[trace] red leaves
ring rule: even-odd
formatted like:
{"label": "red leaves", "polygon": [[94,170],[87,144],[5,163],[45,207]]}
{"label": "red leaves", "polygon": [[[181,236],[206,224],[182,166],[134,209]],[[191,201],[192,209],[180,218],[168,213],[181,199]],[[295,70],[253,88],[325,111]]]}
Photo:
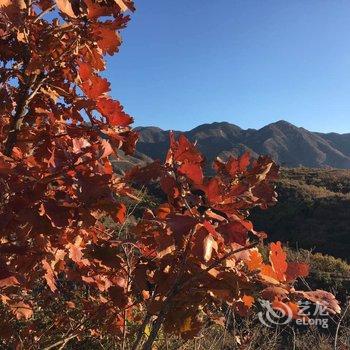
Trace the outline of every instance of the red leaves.
{"label": "red leaves", "polygon": [[0,8],[5,7],[7,12],[8,10],[9,12],[9,13],[13,15],[16,11],[27,8],[26,7],[26,4],[24,0],[0,0]]}
{"label": "red leaves", "polygon": [[273,284],[277,284],[287,282],[293,282],[296,278],[301,277],[306,277],[309,272],[309,268],[307,264],[303,263],[297,263],[295,262],[287,263],[286,258],[286,254],[283,250],[280,242],[270,244],[269,260],[271,265],[264,264],[263,259],[260,253],[256,250],[252,250],[250,253],[250,259],[246,263],[248,269],[252,271],[256,270],[260,270],[260,275],[264,281],[269,282]]}
{"label": "red leaves", "polygon": [[204,238],[203,243],[203,260],[207,262],[211,260],[213,253],[213,251],[217,251],[218,249],[218,245],[214,238],[209,234]]}
{"label": "red leaves", "polygon": [[114,126],[118,126],[125,127],[132,123],[133,119],[127,114],[123,111],[121,104],[117,101],[110,99],[106,98],[102,98],[97,101],[97,107],[101,114],[106,117],[110,125]]}
{"label": "red leaves", "polygon": [[[267,156],[251,162],[248,153],[239,158],[215,162],[216,176],[208,177],[203,173],[204,158],[193,143],[183,136],[170,135],[170,147],[165,164],[155,162],[143,168],[135,168],[124,177],[114,174],[110,158],[120,150],[132,155],[137,139],[137,133],[131,131],[132,118],[124,112],[120,103],[109,96],[110,83],[98,73],[105,69],[104,55],[116,53],[121,42],[119,32],[129,20],[121,12],[133,8],[133,2],[125,0],[56,0],[59,11],[52,11],[49,21],[37,11],[47,10],[55,3],[50,0],[29,2],[0,0],[7,16],[0,16],[0,33],[2,37],[0,57],[4,62],[1,76],[3,109],[0,148],[0,298],[3,304],[0,316],[20,335],[22,348],[35,348],[42,335],[42,318],[46,329],[65,335],[67,323],[81,334],[121,337],[124,331],[136,329],[139,321],[132,317],[145,314],[164,317],[164,331],[181,335],[185,339],[195,336],[211,314],[212,306],[227,304],[245,316],[252,308],[255,296],[270,299],[274,307],[288,306],[296,310],[294,302],[303,298],[325,305],[334,312],[339,312],[339,307],[333,296],[324,292],[295,292],[292,287],[294,279],[308,274],[308,265],[288,262],[279,242],[270,246],[269,263],[264,261],[256,246],[262,239],[248,219],[249,210],[257,206],[264,208],[274,203],[276,196],[270,182],[277,177],[278,168]],[[146,196],[139,199],[131,184],[149,184],[164,191],[164,203],[154,203]],[[22,125],[16,133],[9,134],[10,126],[21,121],[11,120],[21,106]],[[27,90],[27,82],[31,83],[30,99],[23,101],[23,91]],[[36,317],[33,323],[28,321],[36,310],[42,310],[45,317]],[[29,46],[31,56],[26,69],[20,69],[28,59],[24,46]],[[9,83],[9,77],[17,77],[18,84]],[[6,339],[16,339],[18,334],[11,334]],[[64,313],[50,312],[63,307]],[[125,322],[132,322],[133,327],[125,328]],[[145,206],[143,218],[138,212]],[[127,208],[125,203],[137,199]],[[17,326],[15,318],[21,321],[21,327]],[[36,88],[43,76],[42,85]]]}
{"label": "red leaves", "polygon": [[192,164],[201,164],[203,161],[203,157],[200,153],[195,147],[184,135],[180,135],[179,139],[177,142],[173,133],[170,133],[170,148],[167,157],[166,161],[169,165],[174,163],[180,165],[185,162]]}
{"label": "red leaves", "polygon": [[220,162],[222,161],[217,160],[214,164],[214,169],[216,169],[216,171],[226,173],[233,177],[240,173],[242,173],[246,171],[250,163],[250,156],[249,152],[245,152],[240,158],[234,158],[230,157],[228,161],[225,163]]}
{"label": "red leaves", "polygon": [[[154,247],[164,246],[157,256],[159,260],[183,259],[178,257],[179,252],[188,251],[187,257],[188,261],[187,269],[196,269],[199,264],[204,271],[207,265],[228,254],[229,258],[225,259],[225,264],[230,267],[235,267],[238,261],[243,260],[250,271],[250,276],[255,276],[260,283],[271,286],[283,285],[292,282],[295,278],[307,275],[307,266],[303,264],[292,263],[288,265],[286,261],[286,255],[279,242],[270,245],[269,260],[271,264],[264,263],[262,255],[256,249],[250,250],[250,254],[244,251],[244,247],[250,244],[249,232],[261,239],[265,236],[255,231],[251,222],[246,219],[246,210],[254,206],[269,205],[274,199],[275,194],[270,191],[270,181],[275,178],[277,169],[269,159],[262,157],[251,164],[248,154],[244,154],[240,159],[231,158],[227,163],[217,162],[216,167],[219,173],[211,178],[204,178],[202,170],[203,158],[192,143],[181,135],[177,141],[172,133],[170,139],[170,149],[168,153],[166,162],[162,167],[157,164],[156,177],[148,176],[151,181],[160,176],[160,186],[168,197],[169,203],[159,206],[154,216],[163,228],[155,230],[151,224],[148,229],[142,226],[142,230],[146,231],[148,248],[143,251],[149,255]],[[225,283],[230,284],[232,279],[239,278],[233,273],[220,276],[220,266],[209,273],[211,279],[225,276]],[[228,297],[224,286],[222,291],[215,291],[215,295]],[[250,306],[241,301],[235,305],[245,310]],[[185,217],[196,219],[187,226],[184,221]],[[237,249],[239,253],[230,255],[230,251]],[[152,165],[146,167],[144,173],[152,169]],[[174,236],[174,242],[169,235],[169,230]]]}
{"label": "red leaves", "polygon": [[93,69],[89,64],[84,62],[79,62],[79,75],[82,81],[81,88],[88,98],[96,100],[96,105],[97,109],[103,116],[107,118],[108,123],[112,126],[126,127],[133,122],[133,119],[127,114],[123,111],[123,108],[119,102],[114,100],[110,98],[105,97],[110,89],[110,85],[107,80],[98,76],[93,73]]}
{"label": "red leaves", "polygon": [[174,199],[178,197],[180,195],[180,191],[178,187],[177,186],[176,180],[171,176],[169,175],[165,175],[161,178],[160,183],[160,185],[162,189],[169,197]]}
{"label": "red leaves", "polygon": [[40,205],[40,215],[42,216],[46,216],[50,221],[53,227],[58,228],[62,228],[67,226],[72,215],[69,208],[60,206],[59,207],[58,203],[52,200],[48,200],[47,202]]}
{"label": "red leaves", "polygon": [[[292,317],[297,318],[299,309],[294,299],[299,300],[291,286],[296,278],[307,275],[308,269],[307,264],[293,263],[288,264],[280,242],[270,244],[269,262],[265,262],[257,248],[252,248],[250,235],[261,240],[267,235],[255,231],[253,225],[247,218],[247,210],[255,206],[265,207],[273,202],[275,195],[271,188],[270,182],[276,175],[277,168],[269,159],[263,158],[251,163],[247,153],[238,159],[231,159],[226,163],[216,163],[218,174],[211,178],[206,178],[202,173],[203,157],[186,138],[180,137],[177,141],[172,133],[170,139],[170,148],[164,166],[158,163],[134,170],[133,179],[139,171],[143,178],[153,181],[159,178],[160,187],[168,197],[168,202],[160,204],[152,213],[149,209],[144,218],[136,227],[142,263],[137,267],[138,275],[137,281],[143,288],[142,295],[149,296],[155,286],[159,286],[157,298],[149,306],[149,313],[156,315],[161,311],[162,302],[170,303],[173,309],[182,315],[182,322],[177,321],[178,315],[170,314],[166,316],[166,329],[183,337],[191,336],[192,332],[192,323],[198,315],[195,310],[181,314],[182,310],[187,310],[199,304],[203,308],[213,301],[229,303],[239,315],[247,315],[254,303],[255,298],[248,293],[254,290],[258,296],[270,300],[273,307],[282,310],[290,310]],[[167,299],[176,289],[176,297]]]}
{"label": "red leaves", "polygon": [[246,263],[249,270],[252,271],[260,269],[263,265],[263,259],[260,253],[255,249],[250,251],[250,258]]}
{"label": "red leaves", "polygon": [[100,97],[103,97],[110,89],[110,85],[106,79],[96,76],[91,76],[90,78],[82,83],[82,89],[88,98],[92,99],[96,99]]}
{"label": "red leaves", "polygon": [[179,173],[182,174],[186,175],[189,179],[193,181],[194,184],[198,185],[202,184],[203,180],[203,174],[201,166],[199,164],[195,164],[187,163],[187,162],[182,164],[179,168]]}
{"label": "red leaves", "polygon": [[[113,172],[110,155],[121,149],[129,153],[133,152],[138,135],[131,131],[132,118],[124,112],[121,104],[109,97],[110,87],[108,80],[97,74],[105,68],[104,54],[115,54],[121,42],[120,32],[129,20],[121,11],[134,8],[131,1],[97,0],[42,0],[30,2],[0,0],[1,13],[0,20],[0,59],[4,64],[1,73],[2,126],[0,132],[0,187],[1,191],[0,226],[0,299],[3,304],[0,314],[19,334],[10,334],[9,339],[23,338],[22,348],[36,347],[35,341],[40,338],[41,319],[45,319],[46,325],[60,334],[70,312],[51,314],[51,307],[66,309],[66,305],[79,311],[72,323],[82,321],[75,318],[89,319],[93,314],[97,329],[102,320],[108,323],[110,317],[121,313],[130,301],[130,287],[120,285],[119,280],[129,281],[125,259],[130,259],[130,268],[134,266],[133,252],[126,256],[122,250],[131,250],[123,230],[127,212],[124,202],[127,197],[135,199],[135,191]],[[111,328],[119,336],[124,324],[124,318],[119,318]],[[29,320],[39,310],[45,314],[33,323]],[[120,246],[116,234],[120,229],[124,245]],[[13,327],[17,319],[22,320],[20,329]],[[56,10],[46,13],[53,5],[57,5]],[[15,133],[11,129],[17,124],[18,128]],[[9,348],[18,346],[10,341]],[[16,77],[16,82],[10,81],[9,77]],[[22,116],[18,121],[15,117],[18,113]]]}
{"label": "red leaves", "polygon": [[13,169],[15,165],[12,162],[11,158],[9,158],[5,156],[1,153],[0,154],[0,175],[5,175],[10,174],[12,169]]}
{"label": "red leaves", "polygon": [[288,263],[286,274],[287,281],[292,281],[299,277],[307,277],[309,274],[309,265],[304,263],[299,263],[291,262],[293,263]]}
{"label": "red leaves", "polygon": [[118,203],[117,207],[116,208],[116,213],[115,218],[118,223],[122,224],[124,223],[126,219],[127,209],[124,203]]}
{"label": "red leaves", "polygon": [[90,261],[88,259],[84,259],[83,256],[84,256],[83,251],[84,244],[83,239],[81,236],[77,236],[74,243],[70,243],[66,246],[69,250],[69,258],[80,266],[88,266],[90,265]]}
{"label": "red leaves", "polygon": [[101,150],[103,150],[99,153],[98,158],[102,159],[106,158],[112,154],[114,153],[114,151],[110,143],[106,140],[102,140],[101,143]]}
{"label": "red leaves", "polygon": [[198,225],[194,232],[193,237],[193,247],[192,252],[194,256],[201,261],[208,262],[212,259],[213,254],[218,251],[218,241],[214,238],[218,238],[218,236],[214,229],[210,227],[210,223],[204,223],[204,226],[200,226]]}
{"label": "red leaves", "polygon": [[78,73],[79,71],[79,75],[82,81],[85,81],[89,79],[93,74],[93,68],[87,63],[83,62],[79,62],[78,64],[79,68]]}
{"label": "red leaves", "polygon": [[241,300],[237,301],[235,304],[235,309],[238,314],[243,317],[247,316],[250,309],[253,305],[255,300],[254,301],[254,297],[247,295],[244,294]]}
{"label": "red leaves", "polygon": [[233,243],[237,243],[241,245],[245,245],[248,237],[248,232],[253,229],[253,227],[250,222],[250,228],[248,225],[248,229],[241,221],[234,221],[227,224],[220,226],[219,232],[221,233],[224,238],[226,243],[229,244]]}
{"label": "red leaves", "polygon": [[54,292],[57,290],[56,281],[56,277],[54,273],[53,269],[50,265],[46,260],[44,260],[42,261],[43,267],[46,272],[44,276],[48,285],[52,292]]}
{"label": "red leaves", "polygon": [[120,46],[121,42],[121,40],[118,33],[112,28],[97,26],[94,30],[94,34],[97,38],[98,36],[97,44],[104,54],[109,53],[107,54],[112,55],[118,51],[118,47]]}

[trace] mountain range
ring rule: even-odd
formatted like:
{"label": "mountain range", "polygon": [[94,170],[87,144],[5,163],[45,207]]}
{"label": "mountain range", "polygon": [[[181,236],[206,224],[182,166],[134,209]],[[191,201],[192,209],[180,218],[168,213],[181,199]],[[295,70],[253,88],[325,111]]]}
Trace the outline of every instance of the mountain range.
{"label": "mountain range", "polygon": [[[287,167],[294,167],[303,166],[313,168],[324,168],[328,167],[350,169],[350,133],[346,134],[312,132],[282,120],[268,125],[260,129],[243,129],[236,125],[225,122],[217,122],[210,124],[204,124],[186,132],[174,131],[177,135],[182,133],[190,140],[196,143],[209,162],[218,157],[226,159],[230,156],[237,156],[248,150],[254,156],[269,154],[278,164]],[[156,159],[163,159],[169,146],[169,131],[150,126],[135,128],[139,133],[136,158],[145,161],[149,158]]]}

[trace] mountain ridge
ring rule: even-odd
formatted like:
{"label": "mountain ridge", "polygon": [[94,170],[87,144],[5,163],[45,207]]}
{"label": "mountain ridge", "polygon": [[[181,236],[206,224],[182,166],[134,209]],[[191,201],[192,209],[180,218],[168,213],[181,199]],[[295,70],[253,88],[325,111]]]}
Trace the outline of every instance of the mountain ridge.
{"label": "mountain ridge", "polygon": [[[313,132],[301,127],[296,126],[284,120],[280,120],[275,123],[271,123],[259,129],[243,129],[236,125],[226,122],[216,122],[209,124],[202,124],[188,131],[173,131],[177,135],[182,133],[192,141],[197,143],[198,147],[210,162],[219,156],[224,159],[230,156],[237,156],[248,150],[255,157],[262,154],[269,154],[278,164],[288,167],[304,166],[314,168],[321,168],[328,167],[350,169],[350,133],[341,134]],[[163,159],[169,146],[169,131],[154,126],[136,127],[140,136],[137,148],[139,152],[153,159]]]}

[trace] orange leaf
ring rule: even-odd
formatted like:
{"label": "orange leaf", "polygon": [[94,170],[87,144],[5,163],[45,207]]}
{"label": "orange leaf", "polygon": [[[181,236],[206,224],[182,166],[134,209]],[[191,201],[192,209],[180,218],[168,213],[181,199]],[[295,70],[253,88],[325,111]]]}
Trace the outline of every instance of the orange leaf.
{"label": "orange leaf", "polygon": [[98,3],[94,2],[96,0],[84,0],[88,9],[88,18],[90,19],[97,18],[101,16],[106,16],[110,15],[113,10],[113,7],[109,6],[100,6]]}
{"label": "orange leaf", "polygon": [[190,316],[186,318],[183,322],[180,327],[180,332],[182,333],[189,332],[191,330],[191,326],[192,320],[191,316]]}
{"label": "orange leaf", "polygon": [[228,172],[231,176],[235,176],[238,173],[244,172],[250,163],[250,156],[249,152],[245,152],[239,159],[231,158],[230,159],[227,163],[226,167]]}
{"label": "orange leaf", "polygon": [[164,203],[159,206],[157,210],[157,217],[161,219],[165,219],[171,212],[171,208],[169,204],[168,203]]}
{"label": "orange leaf", "polygon": [[11,309],[14,314],[18,320],[23,319],[29,319],[32,317],[33,313],[33,311],[30,305],[26,304],[23,302],[17,302],[19,303],[11,304],[10,307]]}
{"label": "orange leaf", "polygon": [[0,279],[0,288],[8,287],[13,286],[19,284],[19,283],[16,277],[12,276],[11,276],[4,278]]}
{"label": "orange leaf", "polygon": [[75,18],[76,18],[76,16],[74,12],[70,1],[68,0],[56,0],[56,3],[59,10],[70,17]]}
{"label": "orange leaf", "polygon": [[114,151],[110,143],[106,140],[102,140],[101,143],[102,153],[100,153],[99,158],[101,158],[102,159],[107,157],[114,153]]}
{"label": "orange leaf", "polygon": [[261,267],[261,271],[260,274],[263,280],[269,283],[278,285],[280,282],[276,273],[270,265],[264,265]]}
{"label": "orange leaf", "polygon": [[261,255],[256,249],[252,249],[250,252],[250,261],[249,259],[246,263],[249,270],[252,271],[259,269],[263,266],[263,259]]}
{"label": "orange leaf", "polygon": [[118,203],[116,214],[117,223],[118,221],[120,224],[124,223],[125,219],[126,219],[127,209],[124,203]]}
{"label": "orange leaf", "polygon": [[246,307],[251,308],[254,303],[254,297],[248,295],[244,295],[242,298],[242,300],[245,306],[248,306]]}
{"label": "orange leaf", "polygon": [[279,241],[275,243],[271,243],[270,248],[270,250],[269,259],[273,269],[275,272],[278,279],[278,280],[283,281],[285,280],[285,275],[288,266],[286,260],[286,254],[283,250],[281,244]]}

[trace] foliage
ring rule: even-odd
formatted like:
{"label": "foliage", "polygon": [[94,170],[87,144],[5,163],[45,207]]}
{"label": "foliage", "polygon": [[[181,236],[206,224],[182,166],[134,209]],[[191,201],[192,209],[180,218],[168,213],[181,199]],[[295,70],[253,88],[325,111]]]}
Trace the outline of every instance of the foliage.
{"label": "foliage", "polygon": [[[125,27],[128,19],[122,12],[134,8],[130,0],[23,0],[13,1],[1,0],[0,24],[1,94],[1,126],[0,183],[1,189],[0,226],[0,257],[1,334],[3,345],[20,348],[62,348],[72,339],[82,342],[89,337],[123,339],[123,348],[128,337],[134,340],[134,349],[140,346],[145,333],[144,349],[151,349],[162,325],[165,333],[179,334],[186,339],[196,336],[207,319],[217,319],[215,310],[225,305],[241,315],[247,314],[257,298],[269,299],[276,308],[290,307],[297,319],[297,301],[303,299],[322,304],[333,314],[341,311],[332,294],[322,291],[297,291],[292,287],[296,277],[308,275],[308,265],[301,263],[288,263],[280,242],[270,244],[268,259],[264,259],[256,247],[266,234],[255,231],[247,216],[252,207],[266,208],[277,200],[270,181],[276,179],[278,168],[268,157],[261,157],[251,163],[248,153],[238,159],[230,158],[227,163],[215,162],[216,175],[210,178],[203,176],[204,158],[183,135],[177,140],[171,135],[170,149],[165,164],[155,162],[141,169],[137,167],[124,177],[118,176],[113,172],[109,157],[120,149],[132,154],[137,137],[130,127],[132,120],[123,110],[120,104],[109,96],[109,82],[99,74],[105,68],[104,55],[116,53],[121,41],[118,31]],[[137,191],[130,186],[146,185],[155,181],[159,183],[168,199],[154,210],[149,209],[134,227],[125,221],[128,214],[125,197],[137,200]]]}
{"label": "foliage", "polygon": [[[110,319],[110,331],[120,332],[123,322],[119,314],[127,305],[126,297],[115,300],[118,292],[123,290],[124,262],[120,256],[118,244],[102,222],[107,216],[117,223],[124,222],[125,207],[120,198],[131,194],[125,183],[113,173],[108,156],[119,148],[131,154],[137,137],[129,127],[132,120],[122,109],[121,105],[109,96],[110,84],[98,74],[105,69],[104,55],[116,53],[121,42],[118,30],[124,28],[128,20],[120,9],[132,8],[132,2],[126,1],[84,1],[78,2],[42,0],[38,1],[1,2],[0,22],[1,96],[1,124],[0,137],[2,142],[0,163],[1,185],[0,269],[2,302],[13,316],[3,316],[1,330],[15,329],[16,320],[29,320],[28,324],[17,337],[13,332],[2,338],[10,344],[23,341],[27,344],[39,338],[44,329],[37,329],[38,320],[32,312],[49,308],[60,300],[62,294],[68,303],[76,288],[84,288],[85,292],[77,302],[83,306],[78,321],[84,323],[87,319],[102,318]],[[64,326],[69,314],[55,314],[56,327]],[[50,17],[46,16],[49,10],[53,10]],[[65,308],[74,308],[74,302]],[[45,279],[47,287],[40,282]]]}

